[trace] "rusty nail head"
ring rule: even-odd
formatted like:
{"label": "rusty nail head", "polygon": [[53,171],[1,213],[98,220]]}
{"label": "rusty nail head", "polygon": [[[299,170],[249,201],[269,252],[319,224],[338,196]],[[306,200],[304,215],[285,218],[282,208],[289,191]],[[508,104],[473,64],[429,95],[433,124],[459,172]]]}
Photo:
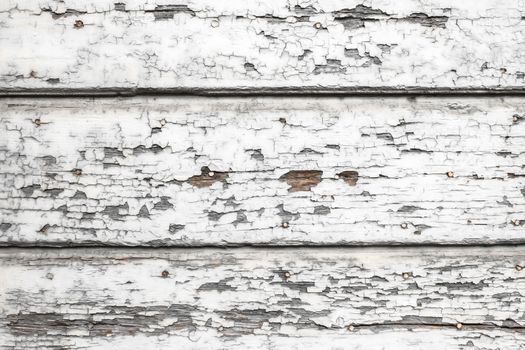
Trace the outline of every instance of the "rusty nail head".
{"label": "rusty nail head", "polygon": [[167,278],[169,276],[169,272],[167,270],[163,270],[165,271],[162,271],[161,275],[163,278]]}
{"label": "rusty nail head", "polygon": [[410,276],[411,275],[407,272],[404,272],[402,275],[402,276],[404,279],[408,279]]}
{"label": "rusty nail head", "polygon": [[79,176],[82,174],[82,170],[80,169],[74,169],[73,171],[74,175]]}
{"label": "rusty nail head", "polygon": [[84,27],[84,25],[83,21],[79,20],[76,20],[74,24],[74,27],[78,29]]}
{"label": "rusty nail head", "polygon": [[322,27],[321,23],[317,22],[314,24],[314,26],[316,29],[320,29]]}
{"label": "rusty nail head", "polygon": [[291,273],[287,271],[284,273],[285,278],[290,278],[291,277]]}
{"label": "rusty nail head", "polygon": [[287,222],[283,222],[282,225],[283,228],[288,228],[289,227],[289,223]]}
{"label": "rusty nail head", "polygon": [[34,120],[34,124],[38,126],[42,125],[41,124],[41,120],[38,118]]}
{"label": "rusty nail head", "polygon": [[450,178],[454,177],[454,172],[452,171],[448,171],[447,174],[448,177]]}
{"label": "rusty nail head", "polygon": [[517,115],[513,115],[513,122],[517,122],[519,120],[519,116]]}
{"label": "rusty nail head", "polygon": [[514,266],[516,267],[515,268],[517,271],[521,271],[523,268],[524,267],[518,264]]}
{"label": "rusty nail head", "polygon": [[408,228],[408,224],[406,223],[402,223],[401,226],[401,228],[406,229]]}
{"label": "rusty nail head", "polygon": [[207,174],[211,177],[213,177],[215,175],[213,171],[211,171]]}

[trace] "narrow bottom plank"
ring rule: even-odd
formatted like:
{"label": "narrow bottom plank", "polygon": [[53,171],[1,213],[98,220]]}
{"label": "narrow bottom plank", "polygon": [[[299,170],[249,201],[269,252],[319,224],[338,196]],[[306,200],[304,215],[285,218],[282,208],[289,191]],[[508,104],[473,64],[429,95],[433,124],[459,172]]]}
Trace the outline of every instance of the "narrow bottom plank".
{"label": "narrow bottom plank", "polygon": [[137,349],[141,348],[174,349],[312,348],[397,349],[414,348],[523,349],[525,342],[525,271],[521,268],[525,263],[525,250],[521,247],[357,248],[203,249],[4,249],[0,251],[0,349]]}

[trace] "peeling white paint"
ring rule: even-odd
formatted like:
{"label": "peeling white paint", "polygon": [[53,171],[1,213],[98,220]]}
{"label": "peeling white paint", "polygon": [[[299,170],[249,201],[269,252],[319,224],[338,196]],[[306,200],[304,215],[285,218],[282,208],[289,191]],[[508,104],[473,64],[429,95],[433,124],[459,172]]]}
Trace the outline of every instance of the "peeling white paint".
{"label": "peeling white paint", "polygon": [[472,349],[521,349],[524,343],[523,272],[514,267],[525,262],[522,248],[501,247],[496,248],[445,248],[438,250],[430,248],[282,249],[244,249],[222,250],[213,249],[131,250],[93,249],[71,250],[5,250],[0,252],[1,279],[0,298],[0,345],[6,349],[50,349],[58,346],[68,349],[130,349],[153,344],[160,349],[179,347],[194,349],[213,348],[309,348],[338,349],[349,343],[360,349],[390,348],[435,349],[468,347]]}
{"label": "peeling white paint", "polygon": [[68,93],[76,89],[96,91],[107,89],[154,88],[191,90],[208,89],[230,89],[241,91],[248,89],[296,88],[302,91],[321,89],[397,89],[430,88],[455,89],[523,89],[525,79],[524,60],[525,10],[523,2],[434,0],[430,1],[413,0],[400,2],[391,0],[355,1],[292,1],[278,0],[261,2],[192,0],[171,1],[91,0],[87,1],[25,0],[4,0],[0,6],[0,21],[2,28],[0,35],[0,90],[7,92],[34,89],[42,91],[58,90]]}
{"label": "peeling white paint", "polygon": [[6,99],[0,115],[0,128],[5,137],[0,140],[2,233],[0,239],[3,244],[111,244],[134,245],[285,244],[472,243],[524,242],[525,180],[523,167],[525,146],[524,99],[520,97],[490,98],[247,98],[145,97],[126,99]]}

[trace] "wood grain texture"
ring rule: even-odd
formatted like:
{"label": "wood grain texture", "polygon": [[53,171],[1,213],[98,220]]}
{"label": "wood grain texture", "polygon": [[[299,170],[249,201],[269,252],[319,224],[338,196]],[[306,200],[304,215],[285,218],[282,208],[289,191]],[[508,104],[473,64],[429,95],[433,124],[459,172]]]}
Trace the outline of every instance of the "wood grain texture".
{"label": "wood grain texture", "polygon": [[115,349],[156,348],[203,348],[241,349],[257,347],[267,349],[303,348],[412,349],[466,348],[471,349],[523,349],[525,342],[525,271],[520,268],[525,262],[525,253],[521,247],[474,248],[404,248],[229,249],[115,250],[110,249],[0,250],[0,346],[4,349],[86,349],[109,348]]}
{"label": "wood grain texture", "polygon": [[125,245],[336,244],[467,244],[524,243],[525,205],[525,99],[516,97],[497,98],[241,98],[160,98],[98,99],[5,99],[0,111],[0,223],[1,245],[75,245],[98,244]]}
{"label": "wood grain texture", "polygon": [[124,91],[131,93],[144,90],[237,92],[277,90],[283,92],[289,90],[301,92],[330,90],[353,91],[435,89],[442,91],[455,90],[524,90],[525,10],[523,2],[491,0],[409,0],[401,2],[392,0],[344,0],[272,1],[158,0],[3,0],[0,6],[0,92],[5,93],[35,92],[72,94],[77,90],[95,92]]}

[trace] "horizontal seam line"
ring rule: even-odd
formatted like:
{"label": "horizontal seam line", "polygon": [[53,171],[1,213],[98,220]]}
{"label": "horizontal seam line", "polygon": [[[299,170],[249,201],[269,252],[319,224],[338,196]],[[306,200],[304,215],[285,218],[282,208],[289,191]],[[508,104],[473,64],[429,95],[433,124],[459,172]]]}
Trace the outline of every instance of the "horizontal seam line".
{"label": "horizontal seam line", "polygon": [[281,96],[285,97],[300,96],[385,96],[465,96],[469,95],[478,96],[504,96],[525,95],[525,87],[509,88],[478,89],[428,88],[409,87],[405,88],[371,88],[367,87],[359,88],[316,88],[312,87],[296,88],[241,88],[219,88],[215,89],[199,88],[111,88],[89,89],[15,89],[0,89],[0,98],[27,97],[114,97],[128,97],[158,95],[187,96],[208,96],[212,97],[243,96]]}
{"label": "horizontal seam line", "polygon": [[79,250],[87,248],[96,248],[118,250],[142,250],[146,249],[153,250],[165,250],[218,249],[218,250],[251,248],[264,250],[265,249],[270,249],[291,250],[304,248],[305,249],[332,249],[336,248],[357,250],[362,249],[389,248],[399,250],[406,248],[455,248],[459,249],[468,248],[525,247],[525,241],[517,243],[505,242],[490,244],[472,244],[428,243],[419,244],[415,243],[377,244],[298,244],[297,245],[291,244],[278,245],[274,244],[252,244],[198,245],[133,245],[111,244],[69,244],[24,244],[0,245],[0,250],[33,249],[37,250],[40,249],[66,249]]}

